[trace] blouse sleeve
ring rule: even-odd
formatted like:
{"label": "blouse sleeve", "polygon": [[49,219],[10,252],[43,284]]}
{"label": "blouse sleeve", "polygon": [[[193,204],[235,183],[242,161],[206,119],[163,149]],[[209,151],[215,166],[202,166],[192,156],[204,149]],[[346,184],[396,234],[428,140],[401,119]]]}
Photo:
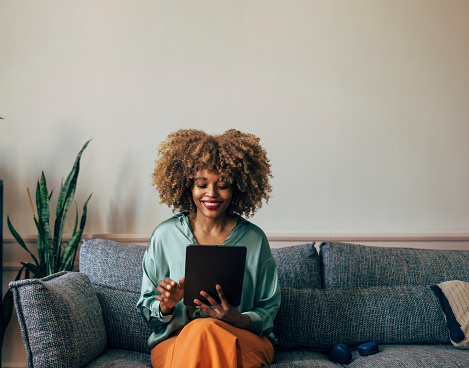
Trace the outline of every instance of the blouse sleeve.
{"label": "blouse sleeve", "polygon": [[160,250],[156,244],[154,237],[152,239],[144,255],[142,264],[143,270],[142,284],[141,291],[141,295],[137,305],[139,312],[150,327],[154,328],[172,321],[173,315],[162,315],[159,306],[160,302],[155,299],[155,296],[158,295],[157,288],[159,280],[164,279],[166,273],[164,269],[168,268],[162,260],[155,262],[155,257],[158,257]]}
{"label": "blouse sleeve", "polygon": [[265,237],[262,253],[265,257],[260,257],[258,268],[254,306],[253,310],[244,313],[251,318],[251,323],[250,330],[260,335],[269,336],[273,331],[273,323],[279,309],[281,300],[281,294],[278,282],[278,275],[276,263],[272,255],[266,238]]}

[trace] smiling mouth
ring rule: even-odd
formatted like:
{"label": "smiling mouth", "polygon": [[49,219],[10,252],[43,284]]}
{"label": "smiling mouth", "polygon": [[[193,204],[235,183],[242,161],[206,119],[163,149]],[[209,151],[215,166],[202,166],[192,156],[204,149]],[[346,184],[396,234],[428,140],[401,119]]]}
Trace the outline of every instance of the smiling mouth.
{"label": "smiling mouth", "polygon": [[223,203],[224,202],[211,202],[201,201],[205,208],[209,209],[210,210],[214,210],[219,208]]}

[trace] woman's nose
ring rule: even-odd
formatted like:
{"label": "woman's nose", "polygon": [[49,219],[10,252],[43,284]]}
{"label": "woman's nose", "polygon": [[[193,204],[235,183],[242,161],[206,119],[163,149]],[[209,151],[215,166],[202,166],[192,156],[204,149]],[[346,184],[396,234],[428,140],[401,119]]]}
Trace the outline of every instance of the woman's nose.
{"label": "woman's nose", "polygon": [[218,193],[216,187],[212,186],[207,186],[207,195],[211,197],[217,196]]}

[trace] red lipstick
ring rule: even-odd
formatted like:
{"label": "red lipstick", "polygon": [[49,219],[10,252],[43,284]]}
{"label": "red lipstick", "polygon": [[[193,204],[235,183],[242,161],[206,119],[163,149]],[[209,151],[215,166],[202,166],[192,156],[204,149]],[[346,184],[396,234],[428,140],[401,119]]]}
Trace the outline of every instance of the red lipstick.
{"label": "red lipstick", "polygon": [[201,201],[205,208],[209,209],[210,210],[215,210],[222,206],[223,202],[215,201]]}

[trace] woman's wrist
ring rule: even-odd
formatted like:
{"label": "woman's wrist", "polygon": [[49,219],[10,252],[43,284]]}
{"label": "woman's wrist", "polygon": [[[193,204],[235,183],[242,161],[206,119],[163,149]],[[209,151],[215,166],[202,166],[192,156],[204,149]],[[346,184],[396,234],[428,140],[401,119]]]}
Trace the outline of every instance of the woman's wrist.
{"label": "woman's wrist", "polygon": [[249,329],[251,322],[250,317],[246,314],[240,314],[240,316],[239,320],[236,324],[235,327],[237,327],[243,329]]}
{"label": "woman's wrist", "polygon": [[164,303],[160,302],[160,304],[159,306],[161,314],[164,316],[168,315],[173,314],[174,310],[174,307],[172,308],[167,307]]}

